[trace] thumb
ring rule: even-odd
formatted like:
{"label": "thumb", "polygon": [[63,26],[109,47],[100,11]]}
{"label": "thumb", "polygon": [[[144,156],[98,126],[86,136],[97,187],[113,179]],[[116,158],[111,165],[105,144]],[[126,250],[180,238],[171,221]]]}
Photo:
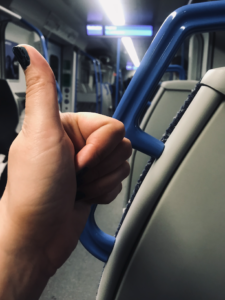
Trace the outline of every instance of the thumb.
{"label": "thumb", "polygon": [[48,63],[38,51],[34,48],[28,45],[20,45],[13,48],[13,52],[15,56],[19,62],[24,71],[26,80],[26,102],[24,126],[25,132],[30,132],[33,134],[37,132],[45,131],[52,128],[62,130],[57,99],[56,84],[54,75]]}

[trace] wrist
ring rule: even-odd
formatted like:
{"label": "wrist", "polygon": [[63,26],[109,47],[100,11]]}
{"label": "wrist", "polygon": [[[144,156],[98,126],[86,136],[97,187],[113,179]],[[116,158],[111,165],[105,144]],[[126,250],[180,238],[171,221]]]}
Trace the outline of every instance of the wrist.
{"label": "wrist", "polygon": [[17,233],[16,226],[13,226],[12,222],[5,212],[4,201],[0,203],[0,300],[6,299],[9,300],[22,300],[30,299],[34,300],[39,298],[50,277],[53,270],[48,270],[49,266],[48,260],[43,249],[39,249],[33,245],[24,242]]}
{"label": "wrist", "polygon": [[39,258],[36,256],[30,255],[27,253],[17,253],[17,255],[12,255],[3,251],[0,251],[0,299],[17,300],[27,300],[31,299],[35,300],[39,298],[48,281],[49,277],[43,270]]}

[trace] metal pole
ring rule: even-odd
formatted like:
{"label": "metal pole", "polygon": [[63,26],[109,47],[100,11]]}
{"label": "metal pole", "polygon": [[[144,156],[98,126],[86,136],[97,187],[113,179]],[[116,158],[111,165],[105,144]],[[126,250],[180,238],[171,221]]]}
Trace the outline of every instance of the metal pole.
{"label": "metal pole", "polygon": [[0,6],[0,11],[2,11],[7,14],[14,18],[15,18],[19,20],[23,19],[22,18],[20,15],[16,14],[13,12],[9,10],[2,6]]}
{"label": "metal pole", "polygon": [[77,91],[78,83],[77,85],[78,79],[77,81],[78,73],[78,69],[79,57],[79,53],[77,50],[76,55],[76,63],[75,78],[75,95],[74,108],[74,112],[77,112]]}
{"label": "metal pole", "polygon": [[102,93],[102,78],[101,65],[100,61],[96,62],[98,63],[99,80],[100,80],[100,110],[99,112],[101,115],[102,111],[102,104],[103,100]]}
{"label": "metal pole", "polygon": [[98,103],[99,105],[98,101],[99,103],[98,96],[99,98],[98,89],[99,91],[98,86],[98,75],[96,61],[97,60],[93,59],[93,63],[95,75],[96,89],[96,113],[98,113]]}
{"label": "metal pole", "polygon": [[116,88],[115,103],[115,108],[116,110],[119,100],[119,80],[120,64],[120,49],[121,39],[118,39],[117,42],[117,63],[116,78]]}

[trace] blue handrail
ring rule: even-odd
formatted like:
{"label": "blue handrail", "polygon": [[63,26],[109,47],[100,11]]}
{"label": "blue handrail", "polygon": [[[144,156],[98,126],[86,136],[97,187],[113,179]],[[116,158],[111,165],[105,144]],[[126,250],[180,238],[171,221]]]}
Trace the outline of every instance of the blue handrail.
{"label": "blue handrail", "polygon": [[[186,75],[185,71],[183,67],[179,65],[169,65],[167,68],[165,73],[167,72],[173,74],[171,73],[175,72],[179,74],[179,78],[180,80],[184,80],[186,79]],[[151,102],[149,101],[148,100],[146,107],[147,110],[151,105]],[[172,80],[171,78],[170,80]]]}
{"label": "blue handrail", "polygon": [[80,240],[83,246],[93,255],[100,260],[106,262],[113,248],[115,241],[115,237],[105,233],[101,230],[100,230],[95,221],[94,216],[94,215],[97,205],[93,205],[91,209],[91,213],[80,238]]}
{"label": "blue handrail", "polygon": [[123,122],[126,129],[126,137],[130,139],[134,148],[144,153],[157,158],[162,154],[164,148],[164,144],[141,130],[138,125],[138,117],[145,104],[153,93],[158,82],[162,76],[172,58],[186,37],[194,32],[224,29],[225,21],[224,15],[225,13],[225,5],[224,1],[217,1],[211,2],[188,5],[181,7],[168,16],[158,33],[151,44],[133,78],[115,112],[113,117]]}
{"label": "blue handrail", "polygon": [[95,80],[96,84],[95,89],[96,87],[96,113],[98,113],[98,108],[99,102],[98,95],[99,97],[98,89],[99,85],[98,87],[98,75],[97,70],[96,61],[97,60],[93,59],[93,63],[95,75]]}
{"label": "blue handrail", "polygon": [[[153,93],[159,81],[166,69],[173,56],[186,37],[190,34],[201,31],[211,31],[225,29],[225,1],[218,1],[188,5],[180,8],[173,12],[165,21],[149,48],[144,58],[141,63],[116,110],[114,117],[121,121],[125,124],[126,131],[126,135],[131,141],[134,148],[152,156],[159,157],[164,149],[164,144],[153,138],[139,129],[137,121],[142,108],[146,105],[149,98]],[[84,230],[80,238],[80,240],[87,250],[102,261],[106,262],[114,246],[115,238],[104,237],[104,233],[98,228],[94,221],[94,209],[92,209]],[[96,230],[98,233],[98,239],[95,239]]]}
{"label": "blue handrail", "polygon": [[97,61],[98,69],[100,84],[100,109],[99,113],[102,113],[102,103],[103,99],[102,94],[102,79],[101,64],[99,60]]}
{"label": "blue handrail", "polygon": [[[39,35],[42,47],[43,53],[43,55],[47,62],[49,63],[48,54],[47,46],[46,45],[46,41],[44,36],[40,30],[24,19],[22,18],[19,20],[28,27]],[[58,83],[56,80],[56,86],[58,97],[58,103],[61,103],[62,101],[62,94]]]}
{"label": "blue handrail", "polygon": [[183,67],[179,65],[169,65],[166,70],[166,72],[171,72],[171,73],[175,72],[179,74],[179,79],[181,80],[185,80],[186,78],[186,76],[185,71]]}
{"label": "blue handrail", "polygon": [[118,38],[117,43],[117,57],[116,74],[116,86],[115,103],[115,108],[117,107],[120,99],[119,98],[119,83],[120,67],[120,52],[121,40],[122,39]]}
{"label": "blue handrail", "polygon": [[[100,98],[100,113],[101,113],[102,101],[102,80],[101,67],[100,62],[87,53],[81,50],[80,49],[77,53],[77,63],[78,61],[78,57],[79,53],[80,53],[87,57],[91,60],[93,64],[95,77],[96,87],[95,86],[96,92],[96,113],[98,113],[99,111],[98,104],[99,106],[99,96]],[[77,105],[77,87],[75,90],[75,109]],[[76,78],[75,80],[77,85],[77,76],[78,62],[76,65]],[[98,78],[98,74],[99,72],[100,82],[100,94],[99,92],[99,88],[98,84],[99,82]],[[76,109],[75,111],[77,111]]]}
{"label": "blue handrail", "polygon": [[78,111],[77,110],[77,94],[78,82],[77,78],[78,74],[78,66],[79,58],[78,60],[79,56],[79,54],[77,51],[76,59],[76,63],[75,78],[75,92],[74,107],[74,112]]}
{"label": "blue handrail", "polygon": [[110,91],[108,86],[106,85],[109,83],[106,82],[103,84],[106,91],[106,95],[109,95]]}

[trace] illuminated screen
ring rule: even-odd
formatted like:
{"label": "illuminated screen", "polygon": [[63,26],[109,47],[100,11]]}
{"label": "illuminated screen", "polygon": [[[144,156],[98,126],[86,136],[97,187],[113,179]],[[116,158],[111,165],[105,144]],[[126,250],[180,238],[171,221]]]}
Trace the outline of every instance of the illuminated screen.
{"label": "illuminated screen", "polygon": [[131,62],[127,62],[126,66],[126,70],[137,70],[138,67],[134,66]]}
{"label": "illuminated screen", "polygon": [[99,25],[87,25],[86,27],[87,31],[87,35],[92,36],[102,36],[103,34],[103,26]]}
{"label": "illuminated screen", "polygon": [[132,25],[128,26],[105,26],[105,36],[131,36],[129,37],[138,36],[152,36],[153,34],[153,26],[149,25]]}

